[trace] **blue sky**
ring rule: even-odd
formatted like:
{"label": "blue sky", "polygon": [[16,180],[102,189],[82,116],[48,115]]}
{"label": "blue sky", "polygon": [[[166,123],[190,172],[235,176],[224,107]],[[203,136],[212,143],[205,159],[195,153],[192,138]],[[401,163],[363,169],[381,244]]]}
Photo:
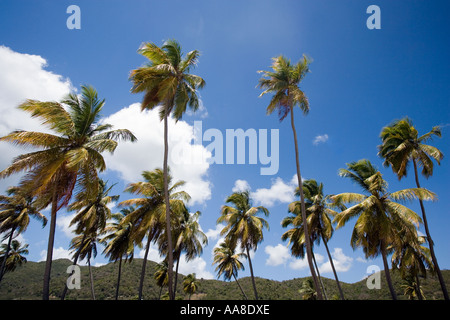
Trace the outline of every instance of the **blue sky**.
{"label": "blue sky", "polygon": [[[202,257],[184,266],[182,272],[195,272],[202,277],[215,277],[211,252],[218,241],[216,221],[225,199],[238,184],[249,186],[256,204],[265,204],[270,211],[269,228],[253,257],[256,276],[279,280],[307,276],[310,270],[299,261],[289,257],[280,236],[285,231],[279,223],[287,214],[287,205],[293,198],[295,161],[289,118],[280,123],[276,115],[266,116],[265,109],[271,97],[259,98],[257,70],[267,70],[273,57],[283,54],[296,62],[304,53],[312,58],[311,71],[300,86],[310,100],[311,112],[305,117],[296,109],[296,125],[298,129],[302,175],[324,183],[326,194],[359,191],[357,187],[336,173],[349,162],[368,157],[381,170],[392,191],[415,186],[412,172],[400,182],[377,156],[380,129],[395,119],[410,116],[420,133],[428,132],[434,125],[442,125],[443,138],[433,140],[432,144],[448,155],[450,88],[450,55],[448,15],[450,8],[448,1],[311,1],[46,1],[4,1],[0,2],[0,96],[0,136],[23,126],[30,121],[14,108],[25,98],[56,100],[67,90],[79,89],[82,84],[92,84],[106,101],[103,118],[117,127],[122,125],[136,133],[140,142],[134,145],[119,146],[114,156],[106,156],[110,168],[103,176],[112,183],[117,183],[113,190],[123,200],[131,197],[121,191],[143,171],[162,166],[160,126],[153,113],[141,114],[137,108],[142,96],[130,93],[129,71],[144,64],[145,59],[136,52],[142,42],[153,42],[160,45],[168,38],[178,39],[185,53],[196,48],[202,53],[194,73],[203,76],[207,83],[201,94],[203,109],[196,114],[189,114],[171,128],[173,142],[189,143],[189,133],[195,121],[202,121],[203,131],[216,128],[225,135],[226,129],[279,129],[279,173],[271,176],[260,175],[260,164],[215,164],[176,169],[176,178],[192,179],[189,188],[195,200],[190,205],[191,211],[201,210],[201,228],[211,237]],[[439,201],[425,204],[440,266],[444,269],[450,268],[449,237],[446,226],[450,223],[448,190],[449,166],[446,157],[430,179],[421,178],[422,185],[438,194]],[[365,260],[362,250],[353,251],[349,243],[353,220],[347,226],[336,231],[329,244],[337,262],[341,281],[354,282],[367,276],[366,269],[372,263],[382,268],[381,259]],[[23,238],[30,246],[29,260],[38,261],[46,247],[49,227],[43,229],[33,220]],[[66,227],[71,215],[61,210],[55,245],[62,257],[67,254],[70,233]],[[81,30],[68,30],[66,8],[73,3],[81,8]],[[374,3],[381,8],[381,30],[368,30],[366,8]],[[323,276],[332,278],[323,245],[314,248]],[[2,143],[0,147],[0,168],[7,166],[18,151]],[[16,180],[12,179],[0,181],[2,191]],[[420,213],[418,202],[409,206]],[[107,262],[100,256],[94,261],[99,264]],[[239,276],[249,276],[248,266]]]}

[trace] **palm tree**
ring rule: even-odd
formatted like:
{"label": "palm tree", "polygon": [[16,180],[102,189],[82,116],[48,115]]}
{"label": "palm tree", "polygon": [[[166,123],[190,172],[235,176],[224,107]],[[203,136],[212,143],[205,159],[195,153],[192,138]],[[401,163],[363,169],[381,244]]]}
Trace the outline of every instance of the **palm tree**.
{"label": "palm tree", "polygon": [[190,299],[192,294],[194,294],[198,289],[198,281],[196,278],[196,274],[194,273],[190,274],[188,274],[183,281],[183,289],[185,293],[189,294],[189,301]]}
{"label": "palm tree", "polygon": [[205,82],[201,77],[189,73],[191,68],[197,64],[200,53],[196,50],[188,52],[184,58],[182,53],[180,44],[175,40],[168,40],[160,47],[152,43],[143,43],[138,52],[149,60],[147,65],[131,71],[130,78],[133,83],[132,92],[135,93],[145,92],[141,107],[142,110],[149,109],[151,110],[160,105],[160,117],[164,122],[164,162],[163,166],[164,174],[164,194],[166,206],[166,229],[168,233],[168,249],[169,294],[169,298],[173,300],[174,296],[172,289],[173,270],[173,251],[170,221],[170,209],[168,187],[168,117],[172,114],[177,121],[181,118],[188,106],[194,111],[198,109],[199,105],[199,99],[197,95],[197,89],[204,88]]}
{"label": "palm tree", "polygon": [[[13,238],[27,229],[30,220],[30,216],[41,220],[43,227],[46,225],[47,220],[45,216],[43,216],[33,204],[33,199],[30,195],[25,193],[22,189],[15,187],[10,187],[7,191],[7,196],[0,195],[0,234],[5,234],[4,239],[8,238],[8,242],[6,247],[5,256],[9,256],[9,252]],[[0,283],[5,273],[6,261],[4,258],[0,266]]]}
{"label": "palm tree", "polygon": [[51,214],[49,236],[43,286],[43,300],[49,300],[49,286],[57,212],[68,204],[74,189],[84,190],[87,194],[95,196],[98,190],[98,179],[97,170],[103,171],[107,168],[101,153],[105,151],[113,153],[118,144],[117,140],[125,140],[136,141],[135,136],[129,131],[125,129],[111,130],[112,126],[108,124],[99,124],[100,113],[104,105],[105,100],[99,100],[97,93],[94,88],[87,86],[82,86],[80,97],[73,92],[60,102],[43,102],[35,100],[28,100],[19,106],[19,108],[42,120],[42,124],[47,126],[57,134],[18,130],[0,138],[0,141],[6,141],[21,146],[42,148],[40,150],[21,155],[15,158],[9,167],[0,172],[0,177],[4,178],[16,173],[24,171],[28,173],[21,179],[20,187],[35,197],[39,207],[45,207],[51,204]]}
{"label": "palm tree", "polygon": [[[305,197],[305,203],[307,214],[308,229],[311,239],[312,244],[316,243],[319,244],[322,238],[334,274],[341,299],[344,300],[344,296],[328,246],[328,242],[332,236],[334,230],[333,229],[330,217],[336,215],[335,211],[331,209],[331,205],[328,201],[330,196],[323,195],[323,183],[318,184],[314,179],[303,180],[303,190]],[[292,244],[291,251],[294,256],[304,258],[305,254],[305,243],[304,226],[301,213],[301,201],[295,201],[289,204],[288,211],[295,215],[286,217],[282,221],[282,227],[294,226],[293,228],[285,232],[282,236],[283,241],[290,239],[288,245]],[[297,187],[296,196],[299,196],[299,191]],[[320,276],[318,269],[316,273]]]}
{"label": "palm tree", "polygon": [[423,300],[424,298],[422,289],[421,291],[419,276],[426,278],[427,270],[428,270],[434,273],[432,261],[430,255],[430,250],[421,244],[426,243],[426,238],[421,236],[417,236],[417,234],[409,235],[403,231],[395,240],[392,246],[393,250],[392,263],[394,271],[398,269],[403,279],[414,288],[414,296],[417,296],[419,300]]}
{"label": "palm tree", "polygon": [[[69,226],[76,225],[74,232],[79,235],[83,235],[79,238],[80,243],[76,245],[77,251],[75,252],[73,265],[76,265],[82,250],[86,250],[84,242],[93,237],[97,242],[98,236],[105,233],[106,224],[112,215],[111,211],[108,206],[119,199],[119,195],[109,196],[108,194],[114,185],[108,188],[106,182],[99,178],[98,192],[95,198],[89,198],[90,196],[84,189],[76,195],[76,201],[71,204],[68,208],[68,211],[79,211],[72,220]],[[64,300],[68,288],[66,284],[60,299]]]}
{"label": "palm tree", "polygon": [[121,278],[122,261],[125,257],[125,262],[129,261],[131,263],[134,256],[134,245],[131,236],[132,227],[133,227],[131,222],[124,223],[123,220],[127,215],[136,209],[132,207],[120,209],[120,212],[111,215],[113,222],[110,222],[105,229],[106,236],[100,242],[106,245],[106,246],[103,252],[108,259],[115,262],[119,259],[119,266],[115,300],[118,300],[120,282]]}
{"label": "palm tree", "polygon": [[[283,56],[274,57],[271,67],[273,71],[258,71],[264,75],[259,81],[259,87],[264,90],[260,96],[262,96],[268,93],[273,93],[273,96],[266,110],[266,114],[271,114],[277,109],[280,121],[284,120],[290,112],[291,123],[294,139],[296,162],[296,167],[298,186],[300,191],[301,211],[303,221],[306,221],[306,211],[302,187],[302,180],[300,168],[297,135],[294,120],[294,107],[299,106],[305,116],[309,111],[309,103],[308,99],[304,93],[299,87],[300,83],[309,71],[310,60],[305,56],[297,63],[293,65],[290,60]],[[321,300],[322,296],[312,260],[312,254],[311,241],[307,229],[305,229],[306,248],[307,258],[311,273],[319,300]]]}
{"label": "palm tree", "polygon": [[164,286],[167,286],[168,282],[168,264],[166,260],[162,261],[162,262],[157,264],[156,270],[153,276],[156,281],[156,284],[160,287],[159,298],[157,299],[161,300],[161,296],[162,290]]}
{"label": "palm tree", "polygon": [[217,273],[217,277],[219,278],[223,275],[224,281],[229,281],[233,277],[246,300],[248,299],[237,279],[238,271],[240,270],[244,270],[244,266],[240,259],[248,257],[244,252],[236,253],[234,248],[231,248],[225,240],[224,242],[220,243],[219,247],[214,248],[214,259],[213,264],[218,264],[215,270]]}
{"label": "palm tree", "polygon": [[[177,286],[178,269],[181,255],[184,251],[186,253],[185,257],[186,263],[201,255],[203,251],[203,247],[207,245],[208,241],[207,237],[202,231],[198,222],[201,212],[197,210],[194,214],[190,214],[186,207],[186,210],[178,213],[179,220],[176,224],[176,228],[173,228],[172,235],[174,239],[174,258],[177,262],[175,272],[174,287],[173,291],[175,297]],[[166,253],[167,249],[167,241],[164,233],[159,239],[161,251]]]}
{"label": "palm tree", "polygon": [[340,228],[345,225],[348,220],[354,217],[358,217],[351,236],[351,244],[352,248],[362,247],[367,259],[381,254],[383,261],[385,273],[391,295],[394,301],[397,297],[391,280],[387,258],[387,247],[394,242],[399,233],[404,232],[411,234],[415,233],[415,226],[422,221],[414,211],[395,201],[402,201],[415,199],[430,200],[436,199],[435,194],[425,189],[419,188],[406,189],[391,193],[387,193],[387,183],[382,177],[382,175],[366,158],[346,165],[348,169],[340,169],[339,175],[350,179],[361,187],[366,194],[352,193],[343,193],[330,197],[335,204],[355,203],[354,205],[342,211],[336,215],[334,220],[337,224],[336,228]]}
{"label": "palm tree", "polygon": [[[419,165],[422,169],[421,173],[425,178],[429,178],[433,173],[433,159],[439,164],[443,157],[443,153],[438,149],[430,145],[426,144],[434,136],[441,137],[441,131],[439,126],[433,127],[431,131],[419,137],[418,132],[410,119],[405,118],[395,121],[382,129],[380,136],[382,140],[382,144],[378,146],[379,151],[379,155],[385,159],[384,165],[392,167],[394,173],[398,176],[399,180],[406,176],[408,167],[411,162],[413,163],[416,186],[420,188],[417,165]],[[419,199],[420,206],[425,230],[430,249],[431,256],[443,293],[445,299],[449,301],[449,296],[434,250],[434,243],[432,239],[423,202]]]}
{"label": "palm tree", "polygon": [[99,235],[96,230],[92,232],[79,235],[73,238],[71,242],[70,249],[76,252],[81,261],[82,260],[87,259],[91,289],[92,300],[95,300],[95,296],[93,276],[90,263],[91,259],[96,257],[97,253],[97,242],[99,242]]}
{"label": "palm tree", "polygon": [[[144,196],[140,198],[131,199],[120,202],[118,206],[135,206],[136,210],[127,215],[123,222],[127,223],[130,222],[134,225],[131,232],[134,244],[140,244],[147,235],[147,243],[145,247],[145,251],[139,287],[139,299],[142,299],[142,292],[148,254],[151,242],[158,240],[166,229],[167,224],[163,224],[166,220],[165,185],[165,176],[164,171],[158,168],[153,171],[144,171],[142,175],[145,181],[130,184],[124,191]],[[185,192],[175,190],[184,185],[185,181],[179,181],[171,185],[172,178],[170,174],[170,168],[168,173],[167,178],[170,187],[169,189],[170,209],[174,214],[169,215],[172,221],[171,225],[176,222],[177,213],[187,210],[183,201],[188,201],[191,197]],[[169,249],[168,253],[172,252]],[[170,287],[169,291],[173,290]],[[171,298],[174,297],[172,293]]]}
{"label": "palm tree", "polygon": [[27,259],[23,256],[29,254],[28,248],[28,244],[23,246],[18,240],[13,240],[11,244],[1,244],[0,255],[0,261],[6,261],[5,268],[5,272],[13,272],[17,266],[21,266],[22,264],[27,262]]}
{"label": "palm tree", "polygon": [[232,206],[224,205],[221,209],[221,216],[218,218],[217,223],[225,222],[227,224],[221,232],[221,235],[225,235],[225,239],[231,248],[235,249],[239,241],[241,249],[246,251],[249,264],[254,292],[256,301],[258,297],[250,255],[250,249],[255,250],[257,249],[257,245],[263,240],[263,228],[265,227],[269,230],[269,225],[267,221],[256,215],[261,212],[267,217],[269,213],[268,209],[262,206],[254,207],[250,198],[249,191],[244,191],[242,192],[235,192],[226,199],[226,203],[232,204]]}
{"label": "palm tree", "polygon": [[314,285],[312,279],[308,278],[302,282],[301,288],[298,290],[301,295],[303,300],[316,300],[317,298],[317,293],[315,290]]}
{"label": "palm tree", "polygon": [[419,300],[426,300],[422,289],[418,283],[417,282],[418,278],[416,278],[412,276],[407,276],[407,277],[402,280],[404,280],[404,284],[400,286],[404,289],[404,295],[408,297],[409,300],[414,300],[416,296]]}

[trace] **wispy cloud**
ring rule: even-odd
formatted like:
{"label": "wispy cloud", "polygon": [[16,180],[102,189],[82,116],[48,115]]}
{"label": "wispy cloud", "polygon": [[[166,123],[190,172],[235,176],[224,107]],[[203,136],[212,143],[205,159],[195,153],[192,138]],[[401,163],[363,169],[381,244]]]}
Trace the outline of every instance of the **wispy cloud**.
{"label": "wispy cloud", "polygon": [[324,142],[328,141],[329,137],[327,134],[322,134],[324,135],[319,135],[315,137],[312,143],[314,144],[312,145],[317,145],[321,143],[326,143]]}

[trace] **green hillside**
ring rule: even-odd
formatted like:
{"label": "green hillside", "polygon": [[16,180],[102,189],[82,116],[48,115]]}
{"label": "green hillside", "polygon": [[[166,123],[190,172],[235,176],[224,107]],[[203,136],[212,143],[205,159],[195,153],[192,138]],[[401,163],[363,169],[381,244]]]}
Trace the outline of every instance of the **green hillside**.
{"label": "green hillside", "polygon": [[[0,286],[0,300],[23,299],[41,299],[41,294],[45,262],[28,262],[14,272],[6,274]],[[283,281],[278,281],[256,278],[256,283],[260,298],[266,300],[281,300],[302,299],[298,291],[302,283],[307,278],[299,278]],[[244,298],[235,282],[226,282],[218,280],[211,280],[199,279],[199,291],[190,299],[221,300],[239,300]],[[92,267],[96,299],[100,300],[109,299],[114,299],[116,287],[118,264],[111,263],[100,267]],[[353,300],[390,300],[390,294],[382,272],[382,278],[381,289],[368,290],[365,280],[351,284],[341,283],[346,299]],[[140,272],[142,265],[142,259],[136,259],[130,264],[123,264],[119,299],[137,299]],[[64,287],[65,282],[68,276],[67,267],[71,265],[70,260],[62,259],[53,262],[50,294],[52,299],[58,299]],[[160,290],[152,276],[156,268],[156,263],[149,261],[147,265],[147,275],[145,280],[143,293],[144,299],[153,300],[159,298]],[[81,289],[68,291],[65,299],[91,299],[90,285],[88,271],[88,267],[82,266],[81,271]],[[431,276],[421,280],[423,290],[426,300],[443,299],[437,278]],[[337,288],[334,279],[322,278],[328,298],[332,299],[337,296]],[[398,273],[393,272],[392,277],[399,299],[407,299],[403,294],[402,282]],[[249,298],[254,297],[250,277],[239,279],[241,285]],[[183,275],[179,275],[177,297],[185,299],[189,298],[182,292],[182,283]],[[443,274],[448,287],[450,287],[450,270],[444,270]]]}

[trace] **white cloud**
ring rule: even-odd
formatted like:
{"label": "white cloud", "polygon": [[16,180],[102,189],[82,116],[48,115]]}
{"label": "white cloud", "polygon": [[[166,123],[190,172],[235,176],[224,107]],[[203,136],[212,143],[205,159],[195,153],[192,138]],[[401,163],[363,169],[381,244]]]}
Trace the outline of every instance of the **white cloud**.
{"label": "white cloud", "polygon": [[[102,121],[111,124],[116,128],[125,128],[131,130],[138,140],[134,143],[128,142],[119,143],[114,155],[105,154],[105,160],[109,169],[119,172],[120,176],[129,183],[142,180],[141,173],[146,170],[152,170],[163,167],[164,145],[164,128],[163,123],[160,119],[158,109],[141,112],[139,103],[135,103],[116,112]],[[212,184],[207,179],[207,173],[209,166],[207,159],[212,155],[201,145],[192,143],[194,136],[193,126],[183,121],[176,122],[169,118],[169,165],[174,181],[183,180],[187,182],[182,189],[191,195],[191,204],[202,203],[211,198],[211,190]]]}
{"label": "white cloud", "polygon": [[273,246],[269,245],[265,247],[265,251],[269,256],[266,260],[266,265],[275,266],[281,265],[286,265],[286,264],[291,258],[290,251],[289,253],[289,248],[281,244],[276,245],[278,246]]}
{"label": "white cloud", "polygon": [[358,257],[357,256],[356,261],[363,263],[367,263],[368,261],[368,260],[361,257]]}
{"label": "white cloud", "polygon": [[329,137],[327,134],[322,134],[324,135],[319,135],[315,137],[313,141],[313,145],[317,145],[321,143],[326,143],[324,142],[328,141]]}
{"label": "white cloud", "polygon": [[[0,136],[4,136],[14,130],[20,129],[32,131],[49,131],[41,125],[38,119],[33,119],[26,113],[16,107],[27,99],[34,99],[44,101],[58,101],[69,92],[74,90],[69,80],[44,69],[48,66],[47,61],[42,56],[19,53],[5,46],[0,46],[0,129]],[[13,146],[8,143],[0,142],[0,171],[9,166],[14,157],[24,152],[24,149]],[[5,189],[9,186],[17,184],[20,176],[16,175],[3,180],[1,184],[1,189]]]}
{"label": "white cloud", "polygon": [[[309,268],[309,265],[306,256],[304,257],[306,258],[300,259],[291,257],[291,262],[289,263],[289,267],[294,270],[300,270],[304,269]],[[323,262],[324,260],[324,256],[320,255],[322,254],[314,253],[314,256],[316,260],[317,264],[319,264]]]}
{"label": "white cloud", "polygon": [[[288,265],[289,268],[295,270],[301,270],[309,268],[307,258],[299,259],[292,256],[289,248],[281,244],[277,244],[276,246],[267,245],[264,250],[268,257],[265,263],[266,265],[271,266]],[[337,272],[347,272],[352,267],[353,258],[346,256],[343,252],[342,248],[335,248],[332,254],[333,261]],[[320,273],[330,273],[332,270],[329,260],[325,262],[325,257],[318,253],[313,253],[319,268]]]}
{"label": "white cloud", "polygon": [[209,242],[211,240],[216,240],[219,238],[220,234],[220,233],[225,226],[222,224],[217,224],[215,227],[215,229],[209,229],[205,234],[207,237]]}
{"label": "white cloud", "polygon": [[[53,248],[53,253],[52,260],[63,259],[71,259],[72,257],[71,251],[63,248],[63,247],[59,247],[57,248]],[[42,250],[40,253],[40,260],[38,261],[45,261],[47,257],[47,250]]]}
{"label": "white cloud", "polygon": [[74,213],[62,215],[58,215],[56,222],[57,227],[61,229],[62,230],[64,235],[70,239],[71,239],[76,236],[74,232],[75,228],[75,224],[74,226],[69,226],[71,221],[75,217],[76,213],[74,211]]}
{"label": "white cloud", "polygon": [[295,189],[297,185],[294,183],[294,179],[286,183],[279,176],[276,179],[272,181],[272,184],[270,188],[261,188],[251,193],[252,199],[258,204],[263,206],[270,207],[274,205],[279,202],[282,203],[289,203],[295,200]]}
{"label": "white cloud", "polygon": [[235,184],[232,190],[234,192],[241,192],[245,191],[250,190],[250,186],[248,182],[245,180],[241,180],[239,179],[235,181]]}
{"label": "white cloud", "polygon": [[[150,260],[155,262],[158,263],[162,262],[164,259],[165,258],[161,256],[157,247],[153,244],[151,244],[149,250],[147,258],[147,260]],[[143,259],[145,255],[145,246],[144,248],[140,250],[137,256]]]}
{"label": "white cloud", "polygon": [[[353,260],[354,259],[344,254],[342,248],[334,248],[334,249],[333,253],[331,253],[333,260],[334,265],[337,272],[345,272],[349,270],[352,265]],[[327,273],[332,272],[331,264],[329,260],[327,262],[323,264],[319,267],[319,271],[322,273]]]}
{"label": "white cloud", "polygon": [[205,260],[203,258],[199,257],[193,259],[188,262],[186,262],[184,253],[180,258],[179,269],[179,273],[185,275],[193,273],[195,273],[197,279],[203,278],[204,279],[214,279],[214,275],[208,271],[206,269],[207,264]]}

